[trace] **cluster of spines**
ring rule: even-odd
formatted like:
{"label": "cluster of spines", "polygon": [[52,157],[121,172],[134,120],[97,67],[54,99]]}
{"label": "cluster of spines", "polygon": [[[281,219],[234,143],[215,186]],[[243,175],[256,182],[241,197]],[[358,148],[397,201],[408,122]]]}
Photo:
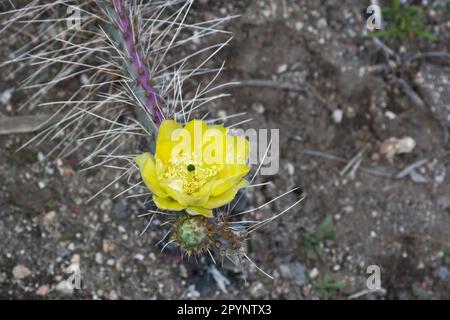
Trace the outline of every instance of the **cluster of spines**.
{"label": "cluster of spines", "polygon": [[229,230],[227,223],[221,219],[207,218],[200,216],[192,216],[185,214],[177,214],[172,218],[173,222],[172,231],[172,239],[183,252],[189,256],[193,255],[198,256],[213,249],[217,250],[220,256],[237,256],[242,252],[244,239],[241,235],[233,231]]}

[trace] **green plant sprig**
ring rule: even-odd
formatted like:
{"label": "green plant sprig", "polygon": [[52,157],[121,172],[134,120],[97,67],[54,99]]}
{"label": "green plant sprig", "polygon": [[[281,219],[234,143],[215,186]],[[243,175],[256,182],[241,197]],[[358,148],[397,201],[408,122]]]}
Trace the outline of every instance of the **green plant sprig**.
{"label": "green plant sprig", "polygon": [[332,216],[328,214],[325,218],[313,232],[307,233],[304,236],[304,254],[307,255],[309,251],[313,251],[318,257],[321,257],[322,251],[322,244],[324,240],[334,238],[336,234],[335,230],[331,229],[330,227],[332,223]]}
{"label": "green plant sprig", "polygon": [[422,7],[415,5],[402,5],[400,0],[392,0],[390,6],[386,7],[382,9],[383,17],[387,25],[386,30],[375,31],[370,33],[371,37],[387,38],[396,37],[401,39],[418,37],[432,41],[438,40],[438,36],[428,31],[426,23],[426,17],[427,11]]}

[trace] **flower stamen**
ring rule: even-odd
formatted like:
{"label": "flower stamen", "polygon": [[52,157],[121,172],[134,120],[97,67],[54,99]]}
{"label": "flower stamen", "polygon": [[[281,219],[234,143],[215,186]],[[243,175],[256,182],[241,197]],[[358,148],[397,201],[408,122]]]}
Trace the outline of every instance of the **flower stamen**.
{"label": "flower stamen", "polygon": [[195,154],[185,154],[178,157],[170,159],[169,163],[163,176],[168,179],[173,178],[180,181],[182,186],[180,191],[187,194],[191,194],[197,191],[209,181],[213,177],[218,173],[218,169],[216,165],[211,165],[207,166],[199,161]]}

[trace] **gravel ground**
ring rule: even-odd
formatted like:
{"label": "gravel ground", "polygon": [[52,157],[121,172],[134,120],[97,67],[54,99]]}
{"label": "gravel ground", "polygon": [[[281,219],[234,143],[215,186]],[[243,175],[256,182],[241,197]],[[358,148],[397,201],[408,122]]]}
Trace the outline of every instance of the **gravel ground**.
{"label": "gravel ground", "polygon": [[[117,183],[92,201],[85,202],[118,173],[105,169],[78,172],[78,152],[65,159],[42,157],[53,145],[51,141],[16,152],[33,134],[0,135],[0,297],[10,299],[30,298],[36,299],[345,299],[356,297],[363,299],[450,299],[450,198],[448,140],[450,113],[449,59],[436,57],[417,59],[401,67],[396,66],[393,58],[387,60],[382,49],[362,34],[365,24],[364,7],[361,1],[249,0],[218,1],[198,0],[193,8],[191,20],[240,14],[226,26],[236,35],[215,62],[225,59],[228,64],[222,80],[242,80],[242,85],[229,89],[233,96],[212,103],[209,109],[219,116],[245,111],[252,120],[242,128],[280,128],[280,173],[276,176],[258,178],[258,182],[274,181],[272,185],[249,192],[250,203],[257,206],[296,186],[300,186],[307,197],[302,205],[250,236],[247,252],[274,280],[269,279],[248,265],[246,282],[240,269],[228,263],[216,267],[209,258],[181,260],[178,249],[169,246],[162,252],[158,242],[166,231],[159,220],[140,238],[148,220],[136,217],[142,212],[143,202],[116,196],[125,186]],[[445,13],[446,1],[432,1],[426,20],[439,41],[390,39],[385,42],[405,60],[419,53],[448,50],[450,46],[450,16]],[[15,91],[8,95],[8,89],[18,87],[17,79],[0,79],[0,117],[17,115],[20,104],[25,98]],[[382,291],[366,293],[367,268],[370,264],[380,266]],[[295,200],[298,194],[254,212],[251,219],[260,219],[280,211]],[[66,269],[79,265],[82,279],[81,289],[69,290],[62,283],[70,276]],[[402,154],[389,154],[398,143],[394,138],[413,138],[416,147]],[[404,91],[403,79],[425,104],[422,108]],[[272,88],[249,85],[256,80],[270,81]],[[301,88],[297,91],[280,88],[280,83]],[[355,156],[361,166],[345,167]],[[0,61],[9,53],[6,46],[0,50]],[[329,224],[321,230],[320,224],[325,220]]]}

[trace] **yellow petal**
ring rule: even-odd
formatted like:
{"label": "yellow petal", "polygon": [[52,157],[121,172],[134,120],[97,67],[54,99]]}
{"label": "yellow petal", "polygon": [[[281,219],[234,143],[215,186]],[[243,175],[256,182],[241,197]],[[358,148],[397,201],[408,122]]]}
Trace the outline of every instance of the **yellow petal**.
{"label": "yellow petal", "polygon": [[202,151],[204,142],[203,141],[203,135],[205,131],[206,131],[208,127],[206,123],[200,120],[192,120],[186,124],[184,128],[186,129],[189,134],[191,138],[191,152],[194,152],[199,160],[201,160],[203,155]]}
{"label": "yellow petal", "polygon": [[171,136],[173,131],[177,129],[181,129],[182,127],[180,124],[173,120],[164,120],[161,124],[158,134],[158,142],[161,140],[171,140]]}
{"label": "yellow petal", "polygon": [[202,156],[203,163],[207,165],[221,165],[225,164],[226,154],[226,149],[225,147],[227,142],[226,129],[222,126],[210,126],[204,133],[203,137]]}
{"label": "yellow petal", "polygon": [[160,209],[164,210],[177,211],[181,211],[187,208],[176,201],[169,197],[164,198],[153,195],[153,200],[156,206]]}
{"label": "yellow petal", "polygon": [[239,190],[240,189],[245,187],[249,184],[247,180],[242,180],[241,182],[234,186],[224,193],[219,196],[215,197],[210,197],[208,201],[203,207],[207,209],[212,209],[220,207],[225,205],[229,203],[235,198],[236,194]]}
{"label": "yellow petal", "polygon": [[154,194],[160,197],[167,197],[167,195],[161,187],[158,182],[156,173],[155,160],[153,156],[149,153],[144,153],[134,158],[134,160],[138,166],[143,180],[148,189]]}
{"label": "yellow petal", "polygon": [[218,196],[231,188],[238,183],[239,183],[242,178],[249,172],[250,168],[245,164],[241,165],[235,164],[237,165],[229,165],[225,166],[214,181],[214,185],[211,194],[213,196]]}
{"label": "yellow petal", "polygon": [[187,213],[191,215],[201,215],[208,218],[212,218],[213,216],[212,210],[206,209],[199,207],[188,207],[186,210]]}
{"label": "yellow petal", "polygon": [[182,129],[181,125],[176,122],[177,121],[171,120],[164,120],[161,124],[159,129],[157,141],[156,146],[156,154],[155,152],[156,157],[160,159],[165,163],[167,163],[171,156],[172,148],[178,144],[179,144],[179,141],[174,140],[172,134],[177,130]]}
{"label": "yellow petal", "polygon": [[193,138],[197,139],[201,138],[200,134],[201,135],[208,129],[208,125],[203,121],[194,119],[194,120],[189,121],[185,126],[185,129],[189,131]]}
{"label": "yellow petal", "polygon": [[212,182],[208,183],[201,187],[198,191],[191,194],[188,194],[182,191],[182,181],[178,179],[166,179],[161,181],[161,185],[166,193],[171,197],[182,205],[187,206],[203,206],[209,199],[212,187]]}

